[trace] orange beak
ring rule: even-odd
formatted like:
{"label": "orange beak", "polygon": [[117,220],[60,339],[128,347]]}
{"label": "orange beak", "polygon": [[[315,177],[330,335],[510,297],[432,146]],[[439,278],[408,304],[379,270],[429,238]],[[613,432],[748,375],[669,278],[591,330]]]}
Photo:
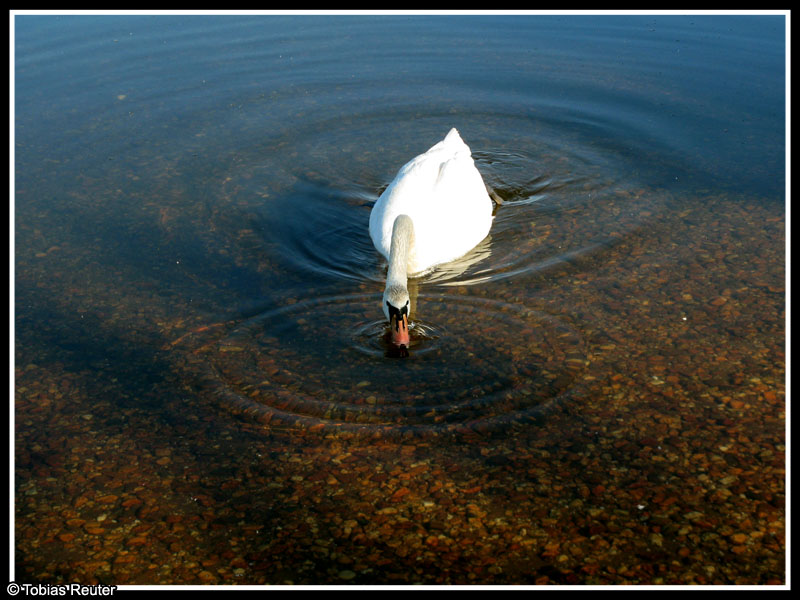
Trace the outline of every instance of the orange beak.
{"label": "orange beak", "polygon": [[391,335],[391,339],[392,343],[399,346],[403,345],[407,347],[410,345],[410,339],[408,327],[408,320],[406,314],[393,314],[390,321]]}

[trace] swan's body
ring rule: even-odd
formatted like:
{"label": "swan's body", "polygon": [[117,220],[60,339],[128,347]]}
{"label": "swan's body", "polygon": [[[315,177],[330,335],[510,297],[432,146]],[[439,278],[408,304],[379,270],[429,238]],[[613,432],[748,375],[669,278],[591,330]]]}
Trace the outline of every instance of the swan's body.
{"label": "swan's body", "polygon": [[407,277],[420,274],[434,266],[462,257],[486,237],[491,226],[493,205],[481,176],[474,164],[469,147],[463,142],[456,129],[451,129],[444,139],[403,166],[375,204],[371,212],[369,228],[374,247],[390,261],[383,303],[384,313],[392,325],[394,342],[408,345],[407,319],[411,309],[407,288]]}

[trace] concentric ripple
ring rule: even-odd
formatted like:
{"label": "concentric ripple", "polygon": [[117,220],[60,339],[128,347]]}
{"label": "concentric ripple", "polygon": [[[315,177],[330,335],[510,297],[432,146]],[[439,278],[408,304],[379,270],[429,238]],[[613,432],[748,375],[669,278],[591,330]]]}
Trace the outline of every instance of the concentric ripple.
{"label": "concentric ripple", "polygon": [[[639,186],[620,161],[619,153],[560,123],[543,120],[533,125],[512,114],[495,115],[490,129],[472,128],[468,138],[478,170],[500,199],[489,235],[464,257],[433,269],[414,281],[421,293],[412,314],[411,345],[403,361],[388,341],[378,295],[359,293],[383,287],[387,263],[372,245],[368,230],[370,209],[401,164],[439,139],[441,123],[405,132],[388,127],[383,115],[367,115],[346,125],[332,121],[264,143],[259,141],[238,155],[222,184],[237,236],[226,250],[245,265],[257,255],[259,277],[266,281],[259,296],[276,307],[246,318],[196,353],[215,391],[230,410],[271,426],[290,426],[380,435],[484,429],[531,420],[572,397],[587,363],[581,334],[554,316],[527,308],[538,289],[557,284],[565,265],[572,271],[599,259],[604,251],[658,217],[668,200]],[[283,300],[292,288],[298,290],[293,301]],[[508,304],[495,298],[512,298],[521,304]],[[373,143],[377,139],[391,139],[391,144]]]}
{"label": "concentric ripple", "polygon": [[[473,153],[478,170],[503,204],[497,207],[489,235],[465,255],[452,262],[437,266],[425,275],[425,283],[443,286],[479,285],[531,275],[535,277],[551,270],[553,266],[589,257],[609,247],[657,217],[667,200],[644,189],[633,180],[622,179],[612,159],[592,148],[529,142],[526,149],[485,148],[475,145]],[[248,214],[248,224],[268,261],[299,278],[309,277],[329,283],[379,283],[385,279],[385,259],[375,250],[368,232],[370,210],[394,172],[382,182],[366,175],[361,161],[335,172],[321,168],[276,186],[271,175],[287,170],[279,163],[264,167],[265,156],[256,161],[240,163],[226,180],[225,194]],[[384,158],[372,170],[387,169]]]}
{"label": "concentric ripple", "polygon": [[272,426],[298,427],[383,436],[397,434],[491,429],[499,425],[534,419],[569,393],[587,364],[583,340],[575,330],[550,315],[499,301],[473,296],[421,294],[416,300],[408,357],[394,360],[392,345],[386,341],[386,326],[374,316],[380,313],[380,294],[356,294],[320,297],[268,311],[236,324],[224,337],[206,345],[196,353],[205,366],[209,382],[228,409]]}

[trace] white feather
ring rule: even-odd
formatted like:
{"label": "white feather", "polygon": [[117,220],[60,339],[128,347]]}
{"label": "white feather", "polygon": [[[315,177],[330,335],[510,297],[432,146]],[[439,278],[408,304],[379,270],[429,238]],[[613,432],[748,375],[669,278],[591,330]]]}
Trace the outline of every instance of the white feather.
{"label": "white feather", "polygon": [[392,231],[395,220],[401,214],[408,215],[413,222],[414,243],[409,252],[407,270],[408,275],[419,274],[439,264],[451,261],[467,253],[488,235],[492,221],[492,204],[481,176],[474,164],[469,147],[464,143],[456,129],[451,129],[444,139],[403,166],[373,207],[370,217],[370,234],[377,251],[390,259]]}

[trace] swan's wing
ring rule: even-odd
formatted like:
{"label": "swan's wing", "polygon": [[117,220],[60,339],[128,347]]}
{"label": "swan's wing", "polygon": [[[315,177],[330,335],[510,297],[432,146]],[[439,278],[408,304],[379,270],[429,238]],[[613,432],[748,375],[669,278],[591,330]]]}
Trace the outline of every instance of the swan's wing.
{"label": "swan's wing", "polygon": [[431,189],[432,196],[435,200],[436,204],[451,214],[464,211],[471,212],[475,211],[480,213],[483,205],[492,206],[482,177],[478,171],[469,152],[457,152],[456,154],[441,162],[438,167],[435,181]]}
{"label": "swan's wing", "polygon": [[378,250],[388,257],[393,222],[398,214],[408,214],[414,220],[418,259],[421,268],[456,258],[465,253],[486,236],[491,225],[493,207],[482,178],[475,165],[469,148],[453,128],[442,141],[404,165],[373,207],[370,222],[370,234]]}

